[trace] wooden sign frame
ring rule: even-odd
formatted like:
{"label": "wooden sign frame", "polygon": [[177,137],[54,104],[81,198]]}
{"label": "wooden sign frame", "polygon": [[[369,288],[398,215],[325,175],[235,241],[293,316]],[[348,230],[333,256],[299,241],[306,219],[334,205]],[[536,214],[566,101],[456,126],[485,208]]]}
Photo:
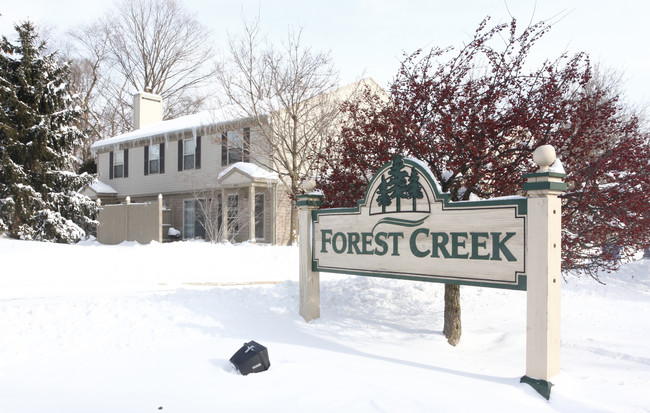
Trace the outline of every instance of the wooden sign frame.
{"label": "wooden sign frame", "polygon": [[[527,198],[517,196],[490,200],[450,202],[449,193],[443,193],[428,167],[416,159],[402,158],[398,155],[393,161],[383,166],[375,175],[369,184],[364,197],[355,208],[342,208],[311,211],[313,229],[311,242],[312,270],[360,275],[522,290],[526,290],[526,226]],[[399,192],[386,183],[392,181],[400,181],[405,189]],[[414,196],[408,197],[409,185]]]}

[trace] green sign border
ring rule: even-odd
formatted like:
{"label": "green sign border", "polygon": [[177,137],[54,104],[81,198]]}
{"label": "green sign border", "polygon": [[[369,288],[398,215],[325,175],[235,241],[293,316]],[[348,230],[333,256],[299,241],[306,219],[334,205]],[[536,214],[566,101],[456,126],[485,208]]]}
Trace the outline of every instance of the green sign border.
{"label": "green sign border", "polygon": [[[460,277],[452,277],[438,275],[414,274],[410,273],[406,274],[357,270],[324,268],[319,266],[318,260],[314,258],[314,234],[312,230],[312,254],[312,271],[326,272],[367,276],[454,284],[525,291],[527,287],[526,265],[527,247],[526,243],[527,229],[526,217],[527,213],[527,198],[514,196],[500,199],[473,201],[462,201],[450,202],[450,194],[440,192],[438,184],[428,168],[425,169],[422,165],[408,158],[404,158],[404,163],[416,168],[421,175],[426,178],[434,191],[435,202],[442,202],[442,209],[467,209],[472,210],[506,208],[513,208],[517,219],[524,219],[524,272],[516,272],[517,283],[471,281],[476,277],[469,277],[465,280]],[[315,210],[311,212],[312,223],[318,222],[320,216],[360,214],[360,209],[372,195],[367,192],[393,163],[389,162],[380,168],[368,184],[363,198],[357,202],[357,206],[352,208],[338,208]]]}

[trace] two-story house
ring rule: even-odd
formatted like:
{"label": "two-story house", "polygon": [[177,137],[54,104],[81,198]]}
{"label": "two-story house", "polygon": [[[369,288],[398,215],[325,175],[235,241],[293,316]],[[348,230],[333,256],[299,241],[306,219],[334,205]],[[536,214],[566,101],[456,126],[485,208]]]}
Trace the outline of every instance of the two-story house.
{"label": "two-story house", "polygon": [[[161,193],[171,227],[178,231],[183,239],[202,238],[213,240],[231,240],[239,242],[250,240],[266,243],[287,244],[291,236],[291,202],[277,174],[262,167],[274,163],[264,157],[275,156],[266,148],[264,138],[251,119],[235,118],[224,111],[207,111],[166,121],[162,120],[163,106],[162,97],[144,92],[134,94],[134,131],[97,142],[91,147],[96,156],[99,177],[96,183],[84,189],[84,193],[94,199],[99,198],[103,204],[154,202]],[[372,79],[365,79],[327,94],[335,105],[367,87],[386,94]],[[251,157],[251,147],[255,150]]]}
{"label": "two-story house", "polygon": [[171,227],[179,231],[183,239],[202,238],[242,241],[251,240],[267,243],[287,243],[289,235],[289,218],[291,203],[280,186],[277,174],[251,162],[249,149],[258,137],[245,119],[229,119],[220,112],[207,111],[166,121],[162,120],[162,100],[160,96],[139,91],[134,97],[134,131],[97,142],[92,147],[97,159],[98,182],[85,189],[85,193],[93,198],[100,198],[103,204],[125,203],[127,196],[132,203],[155,201],[162,193],[165,210],[171,211]]}

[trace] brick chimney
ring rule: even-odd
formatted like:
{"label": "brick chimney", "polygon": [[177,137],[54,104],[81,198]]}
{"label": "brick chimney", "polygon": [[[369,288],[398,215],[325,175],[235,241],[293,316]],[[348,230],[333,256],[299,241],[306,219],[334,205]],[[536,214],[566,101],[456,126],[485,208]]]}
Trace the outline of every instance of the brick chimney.
{"label": "brick chimney", "polygon": [[163,121],[163,110],[162,97],[148,92],[141,91],[133,95],[133,129],[139,129],[147,125]]}

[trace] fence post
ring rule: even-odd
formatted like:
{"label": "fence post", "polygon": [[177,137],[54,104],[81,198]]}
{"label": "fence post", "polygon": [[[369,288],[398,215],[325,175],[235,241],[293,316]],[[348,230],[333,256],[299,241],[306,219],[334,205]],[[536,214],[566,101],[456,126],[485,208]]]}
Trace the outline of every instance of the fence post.
{"label": "fence post", "polygon": [[522,377],[521,381],[529,384],[546,399],[550,398],[551,384],[548,379],[560,372],[560,314],[561,288],[561,199],[557,197],[567,187],[563,180],[566,174],[562,172],[550,171],[549,166],[555,162],[556,156],[554,148],[548,144],[537,148],[533,154],[533,159],[540,168],[537,173],[528,174],[524,176],[527,180],[522,187],[528,194],[527,267],[527,325],[526,348],[526,376]]}
{"label": "fence post", "polygon": [[157,225],[158,229],[157,241],[160,243],[164,242],[163,241],[164,234],[163,233],[163,198],[162,194],[159,194],[157,199],[158,215]]}
{"label": "fence post", "polygon": [[125,222],[125,239],[126,241],[130,241],[132,240],[130,228],[130,209],[129,207],[131,203],[131,199],[128,195],[125,199],[126,208],[125,217],[126,217]]}
{"label": "fence post", "polygon": [[308,322],[320,317],[320,297],[319,272],[312,271],[312,250],[313,234],[312,211],[318,209],[322,203],[322,194],[312,192],[315,186],[313,181],[309,182],[305,181],[302,186],[308,194],[298,196],[297,205],[299,212],[299,235],[298,239],[299,247],[300,273],[300,315]]}

